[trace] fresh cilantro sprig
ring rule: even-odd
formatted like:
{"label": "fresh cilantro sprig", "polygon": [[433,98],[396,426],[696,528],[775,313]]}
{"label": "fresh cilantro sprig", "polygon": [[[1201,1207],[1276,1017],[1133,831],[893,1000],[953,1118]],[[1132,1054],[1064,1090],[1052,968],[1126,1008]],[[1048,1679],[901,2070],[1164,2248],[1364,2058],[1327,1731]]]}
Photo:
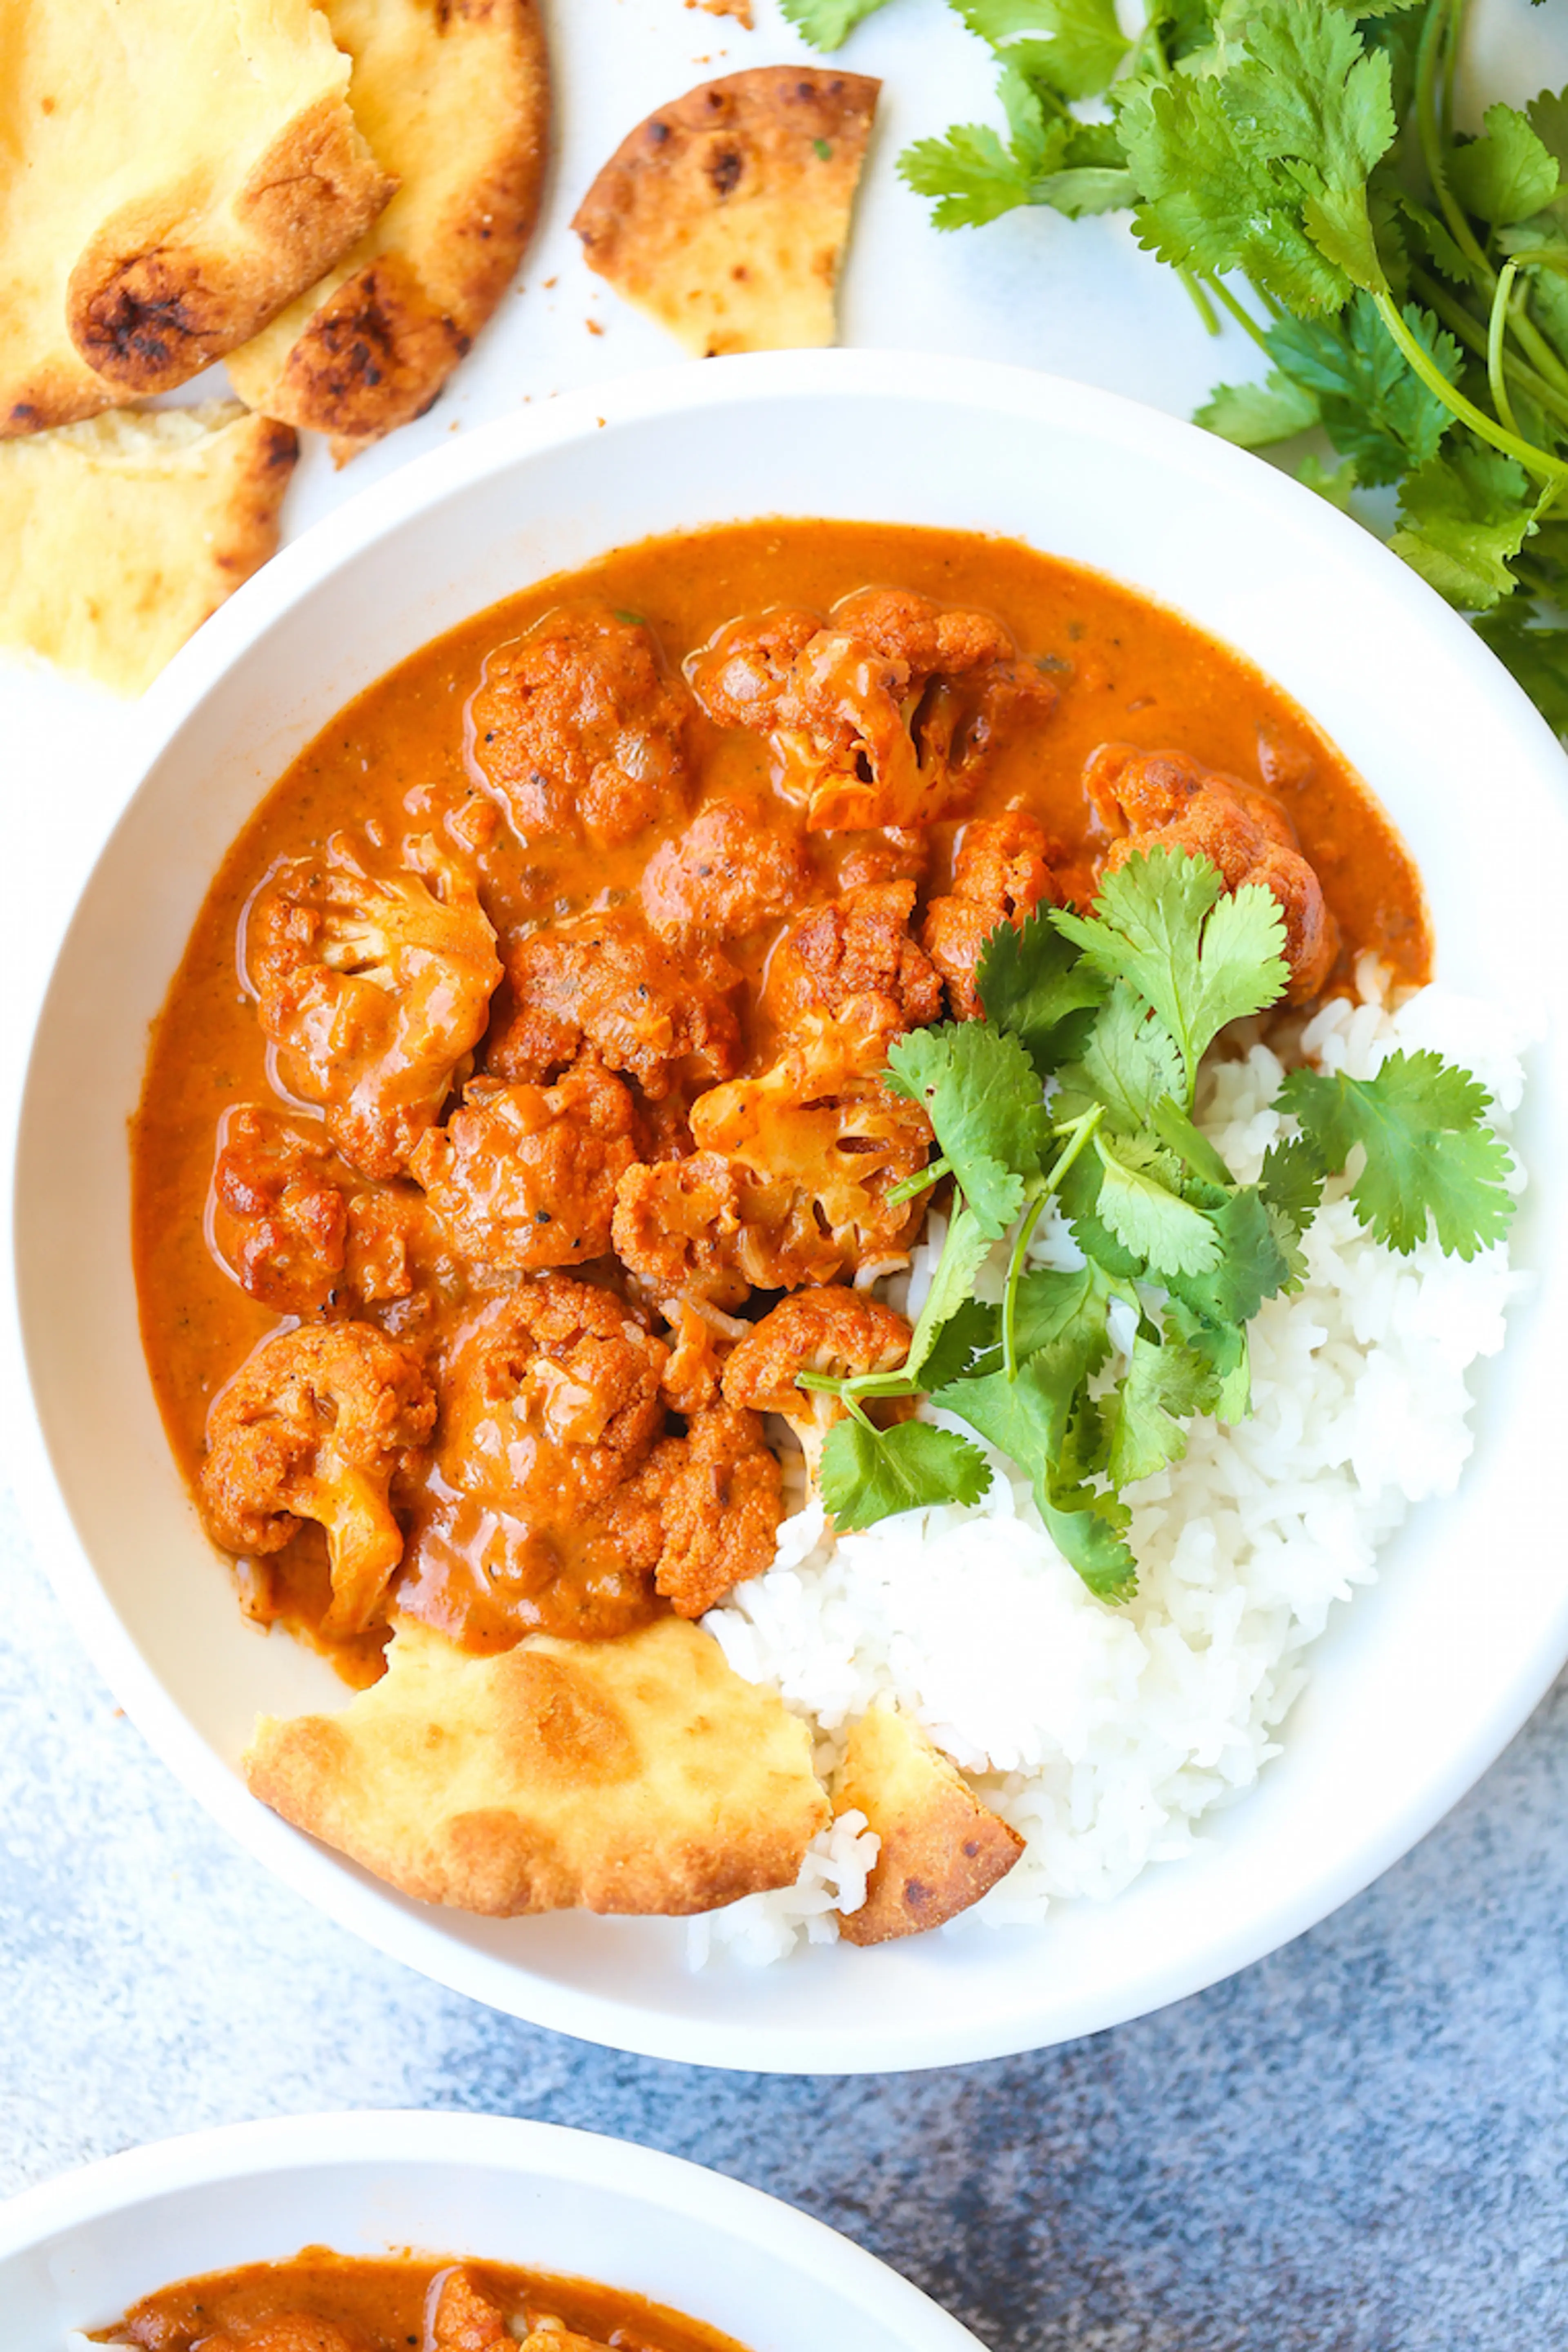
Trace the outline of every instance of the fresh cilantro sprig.
{"label": "fresh cilantro sprig", "polygon": [[[1210,332],[1228,312],[1266,363],[1259,380],[1217,386],[1195,421],[1249,449],[1294,445],[1298,478],[1388,536],[1392,549],[1471,620],[1557,731],[1568,731],[1568,89],[1489,109],[1476,137],[1454,129],[1454,81],[1468,0],[1145,0],[1142,26],[1129,39],[1112,0],[949,0],[996,59],[1001,124],[964,124],[908,148],[900,168],[943,229],[982,226],[1017,207],[1045,207],[1068,216],[1129,208],[1140,244],[1179,272]],[[785,0],[786,13],[810,40],[831,48],[886,0]],[[1397,492],[1391,534],[1384,503],[1365,508],[1358,494],[1385,487]],[[1339,463],[1298,446],[1304,434],[1325,436]]]}
{"label": "fresh cilantro sprig", "polygon": [[[1366,1081],[1302,1068],[1287,1078],[1278,1101],[1300,1131],[1270,1150],[1257,1183],[1240,1184],[1192,1117],[1199,1062],[1226,1024],[1275,1003],[1286,987],[1282,922],[1271,894],[1254,887],[1226,895],[1212,864],[1184,852],[1156,848],[1108,876],[1091,914],[1047,908],[990,937],[975,976],[986,1017],[910,1033],[890,1049],[887,1084],[930,1116],[938,1147],[925,1181],[950,1181],[953,1192],[944,1244],[903,1366],[841,1380],[805,1371],[799,1384],[839,1397],[848,1412],[828,1433],[819,1475],[824,1502],[846,1532],[909,1508],[979,1501],[991,1475],[985,1454],[953,1421],[1026,1472],[1047,1529],[1094,1592],[1115,1601],[1137,1587],[1123,1489],[1184,1455],[1194,1416],[1237,1421],[1248,1411],[1247,1327],[1266,1299],[1299,1284],[1304,1270],[1300,1242],[1330,1178],[1353,1166],[1350,1198],[1374,1237],[1406,1254],[1433,1231],[1443,1249],[1468,1258],[1501,1238],[1512,1211],[1508,1150],[1484,1125],[1489,1098],[1472,1077],[1430,1054],[1394,1054]],[[1073,1271],[1030,1266],[1029,1243],[1053,1202],[1069,1226],[1084,1262]],[[945,1420],[878,1425],[876,1408],[925,1395]]]}

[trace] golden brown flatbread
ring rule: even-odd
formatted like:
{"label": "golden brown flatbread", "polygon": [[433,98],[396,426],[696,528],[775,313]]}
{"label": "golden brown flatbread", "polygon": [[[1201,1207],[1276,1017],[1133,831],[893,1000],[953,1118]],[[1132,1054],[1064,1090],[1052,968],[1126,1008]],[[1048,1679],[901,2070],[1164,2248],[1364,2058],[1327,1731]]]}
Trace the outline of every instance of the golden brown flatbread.
{"label": "golden brown flatbread", "polygon": [[548,63],[537,0],[321,0],[338,44],[353,58],[353,100],[355,117],[383,165],[397,178],[397,194],[354,248],[228,362],[239,396],[264,412],[330,435],[338,463],[428,407],[510,282],[537,218],[547,147],[550,105]]}
{"label": "golden brown flatbread", "polygon": [[978,1901],[1016,1863],[1025,1843],[1012,1828],[981,1803],[958,1771],[909,1716],[878,1706],[852,1727],[836,1790],[835,1811],[861,1811],[881,1841],[878,1862],[868,1876],[867,1901],[859,1910],[840,1916],[840,1936],[862,1947],[938,1927]]}
{"label": "golden brown flatbread", "polygon": [[249,413],[237,403],[219,402],[139,414],[117,411],[47,434],[0,444],[0,645],[28,651],[125,694],[140,693],[191,634],[277,548],[279,509],[299,450],[293,429]]}
{"label": "golden brown flatbread", "polygon": [[285,1817],[415,1897],[490,1916],[511,1916],[580,1906],[597,1912],[689,1915],[794,1882],[810,1838],[827,1822],[830,1809],[812,1769],[810,1734],[774,1695],[734,1675],[710,1634],[672,1617],[611,1642],[576,1643],[537,1634],[502,1655],[473,1655],[416,1622],[398,1622],[384,1678],[335,1716],[261,1720],[243,1767],[251,1790]]}
{"label": "golden brown flatbread", "polygon": [[574,219],[590,267],[699,354],[830,344],[836,339],[835,289],[880,83],[874,79],[816,68],[756,68],[703,85],[637,126],[596,178]]}
{"label": "golden brown flatbread", "polygon": [[251,335],[360,236],[393,190],[349,111],[349,60],[336,50],[324,16],[301,0],[8,0],[0,23],[0,436],[37,432],[181,383]]}

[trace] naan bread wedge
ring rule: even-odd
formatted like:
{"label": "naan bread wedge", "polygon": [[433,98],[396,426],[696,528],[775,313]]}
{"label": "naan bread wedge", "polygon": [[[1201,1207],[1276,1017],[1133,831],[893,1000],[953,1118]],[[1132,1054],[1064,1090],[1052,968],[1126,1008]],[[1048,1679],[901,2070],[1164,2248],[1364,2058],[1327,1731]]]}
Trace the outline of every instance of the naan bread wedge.
{"label": "naan bread wedge", "polygon": [[538,1634],[499,1656],[468,1654],[420,1622],[397,1622],[384,1678],[337,1715],[261,1720],[243,1766],[251,1790],[283,1816],[406,1893],[426,1901],[500,1917],[581,1906],[598,1912],[687,1916],[794,1882],[809,1840],[829,1819],[828,1802],[812,1770],[810,1734],[774,1695],[737,1677],[710,1634],[671,1617],[609,1643],[574,1643]]}
{"label": "naan bread wedge", "polygon": [[510,282],[538,216],[551,113],[548,63],[537,0],[321,0],[336,39],[353,59],[353,99],[355,117],[398,191],[358,245],[228,362],[233,386],[252,407],[330,436],[338,463],[429,406]]}
{"label": "naan bread wedge", "polygon": [[836,339],[835,289],[880,83],[874,79],[812,67],[751,69],[702,86],[646,121],[627,138],[596,178],[574,219],[589,266],[698,354],[828,345]]}
{"label": "naan bread wedge", "polygon": [[197,626],[277,549],[280,505],[299,453],[293,429],[226,401],[142,413],[115,411],[47,434],[0,444],[0,645],[30,652],[127,695],[141,692]]}
{"label": "naan bread wedge", "polygon": [[882,1842],[862,1908],[840,1916],[839,1930],[845,1940],[862,1947],[921,1932],[941,1925],[973,1905],[1014,1866],[1024,1848],[1022,1837],[980,1802],[960,1774],[909,1716],[877,1706],[852,1727],[836,1788],[835,1813],[858,1809]]}
{"label": "naan bread wedge", "polygon": [[178,385],[248,338],[359,237],[393,191],[349,110],[350,61],[336,49],[325,16],[305,0],[6,0],[0,33],[0,436],[34,432]]}

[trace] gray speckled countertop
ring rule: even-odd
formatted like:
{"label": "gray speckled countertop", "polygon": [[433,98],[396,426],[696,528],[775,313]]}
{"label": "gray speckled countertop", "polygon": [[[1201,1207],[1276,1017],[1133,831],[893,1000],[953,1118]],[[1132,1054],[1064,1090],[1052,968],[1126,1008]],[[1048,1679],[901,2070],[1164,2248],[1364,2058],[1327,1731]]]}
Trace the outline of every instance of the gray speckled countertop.
{"label": "gray speckled countertop", "polygon": [[1561,2352],[1568,2333],[1568,1685],[1566,1678],[1482,1784],[1410,1858],[1313,1933],[1226,1984],[1135,2024],[1034,2056],[910,2077],[774,2079],[689,2069],[602,2051],[526,2027],[425,1983],[318,1916],[223,1836],[148,1750],[83,1660],[8,1505],[0,1519],[0,2191],[138,2142],[226,2120],[353,2105],[455,2107],[536,2116],[621,2136],[708,2163],[814,2211],[889,2260],[1005,2352]]}

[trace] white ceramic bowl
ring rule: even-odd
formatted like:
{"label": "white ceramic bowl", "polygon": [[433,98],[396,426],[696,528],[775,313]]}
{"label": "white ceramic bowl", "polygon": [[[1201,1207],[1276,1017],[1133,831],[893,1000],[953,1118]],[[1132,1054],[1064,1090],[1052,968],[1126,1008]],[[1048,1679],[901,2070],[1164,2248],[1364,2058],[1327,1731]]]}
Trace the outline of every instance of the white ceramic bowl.
{"label": "white ceramic bowl", "polygon": [[368,2256],[409,2249],[484,2259],[602,2282],[653,2298],[732,2336],[750,2352],[813,2352],[852,2345],[858,2352],[980,2352],[976,2338],[897,2273],[820,2222],[756,2190],[685,2161],[622,2142],[542,2123],[458,2114],[359,2113],[236,2126],[154,2144],[76,2171],[0,2205],[0,2335],[7,2352],[64,2352],[66,2329],[111,2325],[136,2298],[186,2276],[254,2262],[286,2259],[309,2243]]}
{"label": "white ceramic bowl", "polygon": [[[1563,757],[1542,720],[1464,624],[1355,525],[1263,464],[1169,418],[1059,381],[964,362],[829,352],[713,362],[563,398],[474,435],[385,481],[280,555],[202,631],[153,692],[144,776],[84,894],[47,994],[22,1116],[16,1202],[20,1316],[43,1444],[31,1494],[57,1586],[116,1693],[160,1753],[250,1849],[343,1924],[445,1983],[544,2025],[657,2055],[741,2067],[815,2072],[917,2066],[989,2057],[1099,2029],[1211,1983],[1309,1927],[1395,1859],[1455,1802],[1517,1727],[1568,1654],[1556,1333],[1568,1315],[1562,1221],[1546,1214],[1566,1158],[1562,882],[1568,869]],[[146,1034],[219,858],[260,793],[347,698],[437,634],[514,588],[647,533],[765,512],[889,520],[1004,531],[1138,583],[1249,654],[1327,728],[1392,809],[1427,880],[1444,980],[1537,1007],[1546,1026],[1520,1139],[1539,1180],[1517,1238],[1535,1285],[1482,1389],[1477,1450],[1455,1500],[1419,1511],[1386,1553],[1381,1583],[1335,1616],[1279,1758],[1191,1861],[1152,1871],[1113,1905],[1060,1907],[1043,1929],[930,1937],[867,1952],[820,1948],[769,1969],[687,1972],[679,1926],[563,1916],[502,1924],[419,1907],[289,1830],[247,1797],[234,1768],[255,1716],[342,1700],[320,1659],[244,1624],[170,1460],[142,1360],[129,1253],[125,1119],[136,1100]]]}

